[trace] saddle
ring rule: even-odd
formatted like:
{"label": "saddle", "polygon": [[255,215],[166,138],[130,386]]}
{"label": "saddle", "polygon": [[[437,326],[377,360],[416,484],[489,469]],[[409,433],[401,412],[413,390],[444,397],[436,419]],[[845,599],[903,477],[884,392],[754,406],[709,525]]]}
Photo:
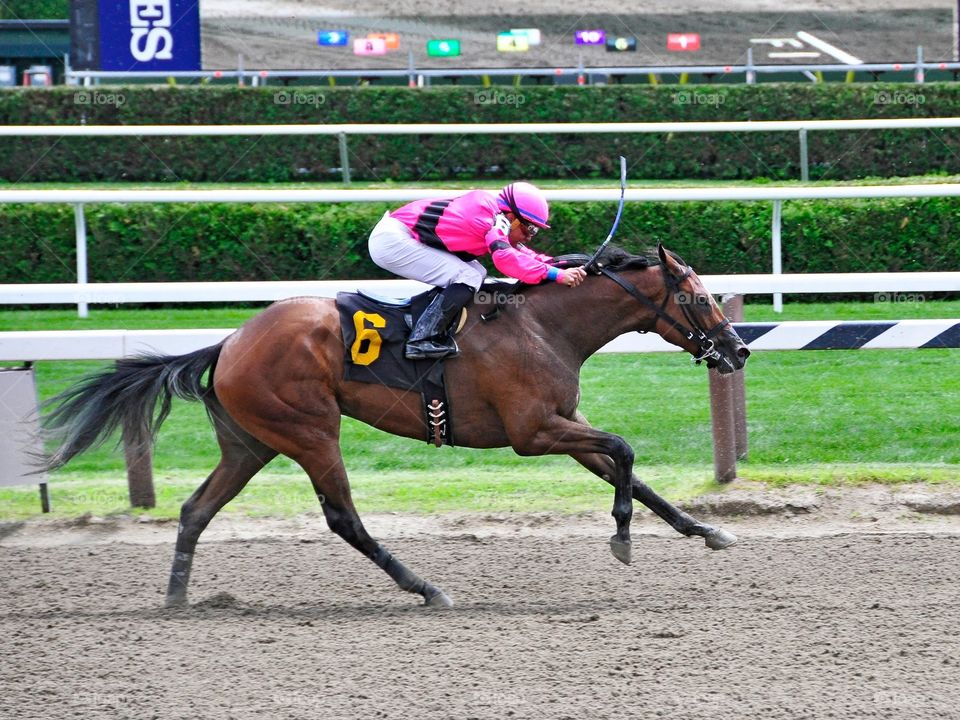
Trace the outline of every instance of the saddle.
{"label": "saddle", "polygon": [[[409,360],[404,357],[404,344],[416,320],[440,289],[432,289],[419,295],[404,299],[387,298],[370,292],[338,293],[336,299],[344,344],[344,376],[346,380],[382,385],[421,393],[424,415],[425,441],[439,447],[443,444],[454,445],[450,408],[445,387],[444,360]],[[464,310],[456,330],[460,331],[467,317]]]}

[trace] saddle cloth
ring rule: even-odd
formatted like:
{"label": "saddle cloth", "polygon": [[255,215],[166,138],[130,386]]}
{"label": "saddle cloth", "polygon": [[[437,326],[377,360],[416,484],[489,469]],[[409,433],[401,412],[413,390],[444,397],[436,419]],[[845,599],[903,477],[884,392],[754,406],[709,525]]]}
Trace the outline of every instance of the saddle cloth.
{"label": "saddle cloth", "polygon": [[445,390],[442,360],[409,360],[404,357],[404,345],[413,324],[439,290],[434,289],[412,298],[409,305],[388,304],[357,293],[339,292],[336,298],[344,344],[344,375],[346,380],[377,384],[420,393],[423,399],[426,441],[439,445],[444,443],[452,445],[453,439],[448,402]]}

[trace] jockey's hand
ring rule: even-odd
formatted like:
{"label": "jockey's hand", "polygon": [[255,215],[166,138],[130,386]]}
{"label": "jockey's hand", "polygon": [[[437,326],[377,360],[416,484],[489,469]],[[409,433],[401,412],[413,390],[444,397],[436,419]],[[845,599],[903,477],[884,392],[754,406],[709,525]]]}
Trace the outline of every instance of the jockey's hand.
{"label": "jockey's hand", "polygon": [[558,278],[561,283],[571,287],[579,286],[584,280],[586,276],[586,270],[582,267],[576,267],[572,268],[567,268],[562,270],[562,276]]}

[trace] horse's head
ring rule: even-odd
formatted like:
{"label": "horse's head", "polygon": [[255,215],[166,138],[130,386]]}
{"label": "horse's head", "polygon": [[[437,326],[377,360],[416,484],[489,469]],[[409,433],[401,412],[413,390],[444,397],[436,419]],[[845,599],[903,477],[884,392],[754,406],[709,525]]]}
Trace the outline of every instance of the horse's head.
{"label": "horse's head", "polygon": [[[689,352],[698,364],[703,361],[723,374],[731,373],[744,366],[750,352],[693,270],[680,257],[657,244],[657,259],[650,255],[635,256],[613,246],[600,256],[594,270],[620,285],[622,289],[639,301],[644,308],[641,332],[655,331],[666,340]],[[631,270],[641,270],[642,274],[633,276],[640,288],[620,273]],[[586,256],[566,256],[573,264],[582,264]]]}
{"label": "horse's head", "polygon": [[697,363],[705,361],[710,368],[716,368],[720,374],[728,374],[743,367],[751,353],[695,272],[676,255],[658,244],[657,250],[660,261],[659,268],[664,284],[663,295],[653,328],[665,339],[689,352]]}

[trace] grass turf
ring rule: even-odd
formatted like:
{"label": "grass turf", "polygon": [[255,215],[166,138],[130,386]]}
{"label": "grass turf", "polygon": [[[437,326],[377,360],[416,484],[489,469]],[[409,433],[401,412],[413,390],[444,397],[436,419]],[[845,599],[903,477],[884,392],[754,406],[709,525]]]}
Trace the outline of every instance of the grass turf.
{"label": "grass turf", "polygon": [[[746,370],[751,457],[740,465],[740,475],[772,485],[795,483],[832,484],[923,481],[960,483],[960,418],[956,412],[960,393],[954,374],[960,350],[824,351],[757,353]],[[392,436],[345,418],[341,443],[358,505],[362,511],[521,510],[564,510],[609,509],[611,489],[565,457],[521,458],[509,450],[440,449]],[[582,372],[582,409],[594,425],[623,435],[635,449],[637,473],[670,498],[679,499],[713,489],[710,426],[706,373],[679,354],[603,355],[590,359]],[[158,439],[154,455],[159,516],[170,517],[217,462],[214,435],[200,405],[178,402]],[[257,310],[193,308],[186,310],[92,310],[89,319],[77,319],[74,310],[10,311],[0,313],[0,330],[195,327],[233,327]],[[110,444],[80,456],[50,480],[54,511],[59,515],[120,513],[127,509],[123,460]],[[309,484],[292,461],[277,458],[228,508],[252,514],[284,514],[317,508]],[[766,304],[747,305],[747,320],[857,318],[960,317],[960,301],[906,304],[850,303],[824,305],[788,303],[782,316],[776,316]],[[81,374],[104,366],[95,362],[43,362],[36,364],[40,397],[55,395]],[[0,489],[0,517],[12,519],[39,513],[35,487]]]}

